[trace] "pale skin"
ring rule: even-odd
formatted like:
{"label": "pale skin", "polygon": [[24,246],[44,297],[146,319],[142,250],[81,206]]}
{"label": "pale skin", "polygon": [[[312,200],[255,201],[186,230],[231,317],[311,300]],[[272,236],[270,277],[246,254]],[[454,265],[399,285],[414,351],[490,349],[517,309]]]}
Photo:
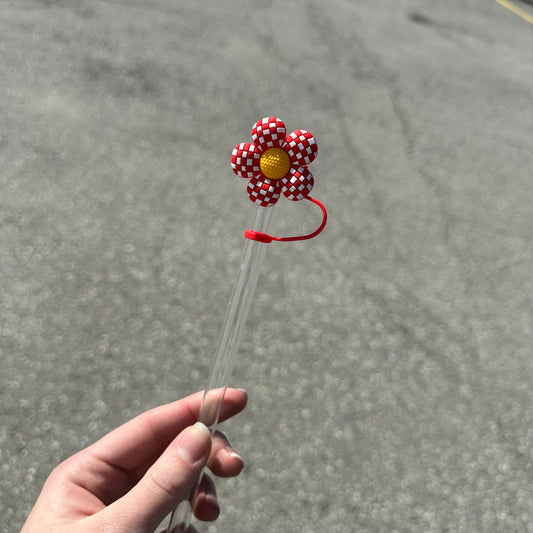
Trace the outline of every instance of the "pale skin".
{"label": "pale skin", "polygon": [[[45,531],[59,533],[153,533],[166,516],[183,500],[187,498],[204,466],[208,466],[215,475],[225,477],[237,476],[243,468],[243,461],[233,450],[224,435],[218,431],[213,437],[203,424],[196,424],[200,415],[203,393],[199,392],[175,402],[147,411],[108,434],[87,448],[72,456],[55,468],[47,480],[37,501],[20,533],[41,533]],[[211,521],[218,517],[219,508],[213,484],[209,477],[203,476],[193,512],[200,520]],[[220,421],[230,418],[244,409],[247,399],[246,393],[238,389],[227,389],[220,415]]]}

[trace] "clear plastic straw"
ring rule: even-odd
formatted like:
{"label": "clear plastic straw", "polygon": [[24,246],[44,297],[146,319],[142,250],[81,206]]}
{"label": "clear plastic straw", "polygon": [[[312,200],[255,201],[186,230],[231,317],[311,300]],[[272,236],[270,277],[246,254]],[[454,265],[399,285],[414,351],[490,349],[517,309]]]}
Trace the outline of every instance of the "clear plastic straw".
{"label": "clear plastic straw", "polygon": [[[264,243],[247,239],[245,245],[239,269],[233,289],[208,383],[203,400],[200,420],[214,431],[216,427],[225,392],[232,372],[244,328],[254,294],[261,267],[267,247]],[[167,533],[187,533],[192,530],[190,523],[196,492],[195,488],[188,499],[182,502],[171,515]],[[267,233],[273,211],[273,207],[265,207],[255,206],[252,230]]]}

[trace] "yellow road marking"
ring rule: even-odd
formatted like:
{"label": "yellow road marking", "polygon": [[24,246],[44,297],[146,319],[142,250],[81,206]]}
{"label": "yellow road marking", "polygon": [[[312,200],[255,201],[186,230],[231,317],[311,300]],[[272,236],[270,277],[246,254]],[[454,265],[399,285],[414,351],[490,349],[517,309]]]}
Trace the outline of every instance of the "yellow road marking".
{"label": "yellow road marking", "polygon": [[532,14],[514,3],[509,0],[494,0],[498,3],[522,18],[528,22],[533,24],[533,14]]}

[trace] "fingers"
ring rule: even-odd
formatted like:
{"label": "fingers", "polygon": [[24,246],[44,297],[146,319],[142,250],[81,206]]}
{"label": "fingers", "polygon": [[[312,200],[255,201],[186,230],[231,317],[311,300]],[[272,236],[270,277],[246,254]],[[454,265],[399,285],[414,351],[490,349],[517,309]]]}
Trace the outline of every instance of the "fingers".
{"label": "fingers", "polygon": [[208,462],[208,466],[215,475],[221,477],[230,477],[237,476],[241,471],[244,465],[243,460],[234,450],[229,443],[226,437],[223,433],[216,431],[212,443],[212,450]]}
{"label": "fingers", "polygon": [[197,518],[203,521],[213,521],[217,519],[220,513],[220,509],[216,495],[216,491],[214,483],[210,477],[206,474],[203,474],[199,483],[194,504],[194,513]]}
{"label": "fingers", "polygon": [[[168,513],[172,511],[178,503],[186,499],[207,462],[211,449],[211,434],[203,424],[198,423],[185,429],[170,445],[156,462],[148,470],[145,475],[132,490],[94,517],[105,524],[121,524],[121,531],[154,531]],[[209,491],[207,486],[203,491],[204,513],[210,517],[218,506],[215,495],[206,495]]]}
{"label": "fingers", "polygon": [[[194,424],[201,416],[202,403],[210,407],[213,402],[203,402],[204,394],[200,392],[176,402],[158,407],[139,416],[115,430],[82,452],[100,464],[108,465],[114,472],[121,471],[133,484],[131,491],[116,495],[117,499],[102,511],[87,519],[100,522],[104,530],[110,524],[120,524],[119,529],[133,532],[152,531],[177,504],[187,498],[206,463],[217,476],[235,476],[242,470],[243,461],[233,450],[224,435],[217,431],[213,437],[204,424]],[[195,512],[202,520],[214,520],[218,516],[219,510],[213,483],[207,478],[199,488]],[[222,421],[240,412],[246,406],[247,396],[244,391],[236,389],[226,389],[218,420]],[[94,490],[93,494],[99,498],[98,490]]]}
{"label": "fingers", "polygon": [[[148,411],[121,426],[92,445],[89,450],[100,460],[119,468],[130,471],[152,462],[153,458],[158,456],[184,428],[193,424],[200,418],[203,396],[203,392],[199,392],[180,400]],[[239,413],[246,406],[247,396],[243,390],[227,388],[220,413],[220,422]]]}
{"label": "fingers", "polygon": [[[243,467],[243,460],[233,449],[224,434],[218,431],[213,435],[211,453],[207,465],[215,475],[225,477],[235,476],[239,474]],[[216,494],[216,490],[214,482],[206,473],[202,474],[197,490],[194,508],[194,513],[198,519],[205,521],[213,521],[217,519],[220,513],[220,509]]]}
{"label": "fingers", "polygon": [[[180,434],[151,466],[147,468],[146,473],[132,489],[92,518],[106,524],[115,523],[129,531],[153,531],[166,515],[176,508],[178,503],[186,499],[205,465],[209,467],[215,475],[225,477],[238,475],[243,467],[243,460],[233,449],[224,434],[218,431],[212,436],[209,430],[200,422],[183,430]],[[198,487],[194,510],[195,515],[200,519],[206,521],[216,520],[220,512],[214,484],[207,475],[203,475]]]}

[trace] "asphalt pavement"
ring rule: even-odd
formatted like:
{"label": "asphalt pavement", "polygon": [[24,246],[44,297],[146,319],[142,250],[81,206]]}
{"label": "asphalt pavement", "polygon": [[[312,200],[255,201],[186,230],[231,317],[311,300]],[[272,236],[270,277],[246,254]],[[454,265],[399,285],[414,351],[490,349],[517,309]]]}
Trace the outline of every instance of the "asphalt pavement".
{"label": "asphalt pavement", "polygon": [[[247,464],[240,478],[217,483],[223,516],[201,531],[322,533],[385,532],[533,532],[533,105],[533,25],[493,0],[296,0],[291,2],[143,0],[1,0],[0,15],[0,533],[19,531],[48,474],[56,464],[138,413],[205,387],[252,210],[244,181],[233,174],[228,160],[235,144],[249,141],[252,124],[264,116],[279,116],[291,131],[302,128],[314,133],[320,150],[310,168],[316,178],[313,194],[329,208],[326,231],[311,242],[270,243],[231,383],[249,390],[249,408],[223,427]],[[275,208],[272,232],[284,235],[313,231],[320,213],[314,205],[282,199]]]}

